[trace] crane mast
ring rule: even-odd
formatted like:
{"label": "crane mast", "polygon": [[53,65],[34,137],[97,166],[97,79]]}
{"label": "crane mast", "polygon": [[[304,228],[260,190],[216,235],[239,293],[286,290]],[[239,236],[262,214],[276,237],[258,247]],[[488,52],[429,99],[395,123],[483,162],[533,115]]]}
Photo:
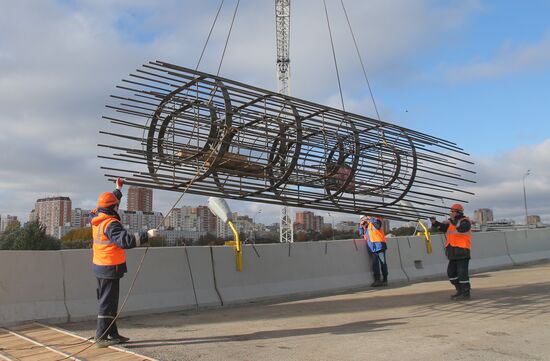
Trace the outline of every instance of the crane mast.
{"label": "crane mast", "polygon": [[[276,24],[277,59],[278,92],[285,95],[290,95],[290,88],[289,84],[290,78],[290,61],[289,57],[290,39],[290,0],[275,0]],[[287,206],[282,206],[280,216],[280,243],[293,243],[293,229],[291,208]]]}

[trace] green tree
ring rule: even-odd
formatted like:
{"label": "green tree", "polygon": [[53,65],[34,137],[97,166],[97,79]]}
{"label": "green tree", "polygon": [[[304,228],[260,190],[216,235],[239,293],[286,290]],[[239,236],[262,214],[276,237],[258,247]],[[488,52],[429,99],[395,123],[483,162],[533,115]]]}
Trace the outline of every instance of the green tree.
{"label": "green tree", "polygon": [[91,248],[92,244],[92,231],[91,227],[85,227],[71,230],[61,238],[61,248],[66,249],[84,249]]}
{"label": "green tree", "polygon": [[46,234],[46,227],[37,221],[30,222],[24,227],[15,228],[1,234],[0,237],[0,249],[9,250],[55,250],[60,249],[60,242],[55,238]]}
{"label": "green tree", "polygon": [[395,236],[410,236],[414,235],[415,231],[415,227],[400,227],[398,228],[393,228],[391,231],[391,233]]}

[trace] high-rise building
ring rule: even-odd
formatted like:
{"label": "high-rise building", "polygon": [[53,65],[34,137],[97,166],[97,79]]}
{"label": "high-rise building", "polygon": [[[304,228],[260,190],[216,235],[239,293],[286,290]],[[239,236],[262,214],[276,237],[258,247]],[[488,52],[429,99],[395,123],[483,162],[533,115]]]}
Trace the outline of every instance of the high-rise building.
{"label": "high-rise building", "polygon": [[149,188],[129,186],[127,196],[127,211],[133,211],[152,212],[153,204],[153,191]]}
{"label": "high-rise building", "polygon": [[46,227],[46,234],[55,236],[57,227],[66,226],[70,226],[72,217],[72,204],[69,197],[47,197],[49,198],[38,199],[35,204],[35,216],[38,221]]}
{"label": "high-rise building", "polygon": [[72,214],[71,227],[76,228],[82,228],[91,226],[90,223],[90,210],[86,210],[79,208],[75,208],[72,212]]}
{"label": "high-rise building", "polygon": [[217,234],[217,217],[211,212],[207,206],[198,206],[196,209],[198,231],[205,232],[213,234]]}
{"label": "high-rise building", "polygon": [[313,212],[307,211],[300,212],[296,212],[295,223],[295,228],[298,230],[302,230],[307,231],[312,230],[316,232],[321,232],[324,222],[324,218],[321,216],[316,216]]}
{"label": "high-rise building", "polygon": [[541,222],[541,219],[539,215],[528,215],[527,220],[527,224],[530,225],[535,225]]}
{"label": "high-rise building", "polygon": [[18,220],[17,216],[6,215],[5,217],[0,217],[0,233],[5,231],[7,227],[9,227],[10,224],[18,222]]}
{"label": "high-rise building", "polygon": [[478,209],[474,211],[474,219],[478,225],[486,225],[488,221],[489,222],[493,221],[493,213],[492,209],[482,208],[483,209]]}
{"label": "high-rise building", "polygon": [[145,212],[139,211],[119,210],[119,214],[121,218],[121,221],[125,228],[132,232],[136,232],[141,230],[145,230],[158,227],[160,223],[163,219],[162,213],[158,212]]}

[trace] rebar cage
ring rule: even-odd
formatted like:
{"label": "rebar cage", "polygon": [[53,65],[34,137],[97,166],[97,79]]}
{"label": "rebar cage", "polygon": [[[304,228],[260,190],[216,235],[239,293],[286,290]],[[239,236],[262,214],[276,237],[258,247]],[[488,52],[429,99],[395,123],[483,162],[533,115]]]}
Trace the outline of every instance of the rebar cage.
{"label": "rebar cage", "polygon": [[443,213],[442,200],[464,201],[461,197],[470,193],[459,188],[466,183],[474,183],[463,175],[474,172],[467,168],[473,164],[466,153],[453,142],[373,119],[160,61],[154,61],[144,65],[117,87],[124,94],[111,95],[121,103],[106,106],[114,111],[115,115],[103,117],[115,125],[113,131],[100,131],[114,142],[98,145],[113,150],[113,155],[100,155],[108,164],[102,167],[110,179],[123,175],[128,184],[196,194],[338,212],[370,214],[392,219],[407,220]]}

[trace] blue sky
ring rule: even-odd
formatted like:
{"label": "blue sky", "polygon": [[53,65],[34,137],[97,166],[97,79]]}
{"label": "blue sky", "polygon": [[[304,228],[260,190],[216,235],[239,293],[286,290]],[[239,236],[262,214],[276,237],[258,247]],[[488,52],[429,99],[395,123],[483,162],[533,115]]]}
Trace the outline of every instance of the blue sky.
{"label": "blue sky", "polygon": [[[477,193],[466,207],[467,214],[480,207],[493,208],[496,217],[523,220],[522,176],[528,168],[533,172],[526,180],[529,209],[550,224],[550,20],[550,1],[521,1],[345,0],[346,6],[383,120],[453,141],[470,153],[478,171],[477,184],[467,189]],[[75,206],[92,209],[98,193],[111,189],[100,170],[99,130],[108,126],[101,118],[117,83],[146,61],[160,59],[194,69],[218,6],[219,1],[133,0],[107,1],[41,1],[7,2],[0,16],[0,138],[4,150],[0,155],[0,215],[14,214],[25,220],[37,198],[56,195],[70,196]],[[294,96],[340,108],[340,102],[322,0],[303,0],[292,3],[291,48],[291,91]],[[276,89],[274,5],[272,1],[242,0],[220,75],[228,78],[269,89]],[[329,0],[328,4],[347,110],[374,118],[373,108],[339,1]],[[226,0],[199,70],[215,74],[236,0]],[[233,208],[252,215],[262,207],[261,222],[277,221],[279,208],[243,202],[230,202]],[[173,193],[155,192],[155,209],[165,213],[179,195]],[[205,204],[204,197],[185,196],[183,204]],[[338,215],[338,219],[355,219],[355,216]]]}

